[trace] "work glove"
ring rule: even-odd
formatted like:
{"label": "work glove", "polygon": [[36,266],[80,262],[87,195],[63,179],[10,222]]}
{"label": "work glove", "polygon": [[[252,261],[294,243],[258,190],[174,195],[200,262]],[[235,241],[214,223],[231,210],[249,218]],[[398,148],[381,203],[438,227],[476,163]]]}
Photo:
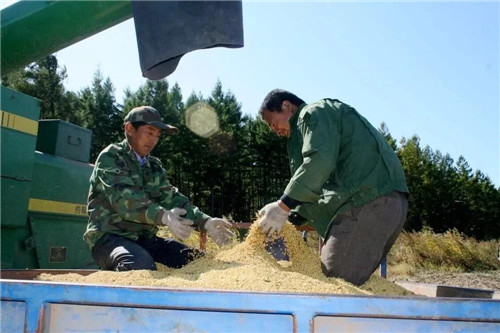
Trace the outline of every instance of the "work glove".
{"label": "work glove", "polygon": [[265,205],[258,213],[260,219],[258,223],[259,228],[262,233],[267,233],[267,237],[272,238],[276,235],[280,233],[283,226],[287,219],[289,212],[286,211],[280,206],[278,201]]}
{"label": "work glove", "polygon": [[181,217],[187,213],[185,209],[179,208],[174,208],[170,210],[164,210],[164,213],[161,219],[161,223],[167,226],[172,233],[176,236],[181,239],[185,239],[189,237],[189,236],[193,230],[191,226],[195,223],[192,220]]}
{"label": "work glove", "polygon": [[214,240],[218,246],[222,246],[230,242],[231,239],[235,237],[235,234],[228,228],[233,227],[231,223],[223,219],[219,218],[209,218],[204,227],[208,234],[210,238]]}

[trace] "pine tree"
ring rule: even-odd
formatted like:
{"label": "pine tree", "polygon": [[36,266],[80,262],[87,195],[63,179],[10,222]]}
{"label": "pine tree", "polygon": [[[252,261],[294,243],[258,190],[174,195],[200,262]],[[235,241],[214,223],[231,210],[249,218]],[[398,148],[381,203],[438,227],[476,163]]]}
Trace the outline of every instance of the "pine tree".
{"label": "pine tree", "polygon": [[38,98],[41,102],[40,119],[58,119],[65,120],[80,125],[81,121],[77,111],[79,107],[79,99],[75,93],[66,91],[63,82],[67,77],[66,68],[59,66],[57,58],[52,54],[40,60],[32,63],[24,68],[2,77],[2,85],[6,86],[23,93]]}
{"label": "pine tree", "polygon": [[81,105],[80,111],[83,121],[82,125],[92,131],[91,152],[91,162],[95,160],[101,151],[108,145],[115,142],[120,141],[120,138],[123,134],[123,119],[122,114],[116,102],[114,94],[114,86],[109,78],[105,79],[99,69],[95,72],[91,86],[83,89],[80,93]]}

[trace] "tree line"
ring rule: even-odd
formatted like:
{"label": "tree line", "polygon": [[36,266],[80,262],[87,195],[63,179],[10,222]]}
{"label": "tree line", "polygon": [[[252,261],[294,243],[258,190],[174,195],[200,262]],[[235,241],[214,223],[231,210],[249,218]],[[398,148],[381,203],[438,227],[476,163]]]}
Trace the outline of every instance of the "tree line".
{"label": "tree line", "polygon": [[[109,144],[123,140],[123,118],[134,106],[147,105],[155,107],[166,122],[179,127],[180,134],[159,142],[153,154],[161,159],[167,171],[171,183],[203,210],[213,216],[228,216],[237,221],[254,221],[256,213],[262,206],[280,196],[290,177],[290,172],[286,150],[286,140],[273,134],[261,119],[242,114],[241,105],[234,94],[224,90],[220,81],[215,84],[209,97],[193,92],[184,100],[181,89],[177,83],[172,85],[167,80],[147,81],[135,91],[126,89],[123,104],[116,103],[113,82],[97,70],[90,85],[78,92],[67,91],[63,85],[67,75],[65,67],[60,67],[55,56],[51,55],[18,71],[2,77],[2,84],[41,100],[41,119],[62,119],[92,130],[91,159],[92,164],[101,150]],[[500,239],[500,188],[496,188],[489,178],[480,171],[473,171],[462,155],[455,162],[450,156],[422,145],[418,136],[397,140],[392,137],[386,125],[381,123],[379,130],[386,138],[402,162],[410,192],[409,211],[405,229],[419,231],[426,226],[439,233],[454,228],[466,235],[481,240]],[[184,117],[186,109],[201,100],[215,109],[219,118],[220,130],[208,138],[198,137],[187,128]]]}

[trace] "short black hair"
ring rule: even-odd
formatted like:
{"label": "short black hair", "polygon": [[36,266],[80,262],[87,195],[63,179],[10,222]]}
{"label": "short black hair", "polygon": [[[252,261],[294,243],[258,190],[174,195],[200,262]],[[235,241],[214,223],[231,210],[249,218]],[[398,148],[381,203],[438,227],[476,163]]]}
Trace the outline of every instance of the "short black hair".
{"label": "short black hair", "polygon": [[302,99],[298,97],[294,94],[288,91],[281,89],[275,89],[267,94],[260,108],[259,113],[262,118],[263,112],[267,110],[271,112],[282,112],[281,107],[282,103],[286,100],[297,107],[305,103]]}
{"label": "short black hair", "polygon": [[[141,126],[147,125],[147,123],[145,122],[138,121],[134,122],[130,122],[136,132]],[[125,124],[128,122],[125,122],[124,125],[124,129],[125,137],[128,137],[128,133],[127,135]]]}
{"label": "short black hair", "polygon": [[131,123],[135,130],[136,130],[140,127],[148,124],[146,122],[136,121],[135,122],[131,122]]}

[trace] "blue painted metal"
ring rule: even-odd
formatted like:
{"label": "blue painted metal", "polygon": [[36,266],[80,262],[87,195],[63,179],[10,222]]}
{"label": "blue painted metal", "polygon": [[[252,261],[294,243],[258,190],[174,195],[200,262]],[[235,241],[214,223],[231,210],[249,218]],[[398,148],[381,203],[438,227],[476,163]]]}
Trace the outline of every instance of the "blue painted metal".
{"label": "blue painted metal", "polygon": [[314,332],[332,332],[333,328],[337,332],[375,332],[379,333],[386,332],[390,333],[395,332],[420,332],[424,333],[433,332],[452,332],[456,333],[461,332],[467,333],[472,332],[498,332],[499,327],[498,324],[481,322],[465,322],[457,320],[421,320],[393,318],[367,318],[345,317],[327,317],[319,316],[314,319]]}
{"label": "blue painted metal", "polygon": [[381,262],[380,265],[380,276],[384,278],[387,278],[387,257],[384,257]]}
{"label": "blue painted metal", "polygon": [[24,328],[26,308],[26,302],[9,301],[5,301],[1,300],[0,323],[0,332],[23,332]]}
{"label": "blue painted metal", "polygon": [[8,280],[1,280],[2,311],[14,302],[24,302],[25,308],[18,306],[17,311],[25,311],[25,315],[11,316],[27,321],[22,323],[16,323],[17,327],[25,326],[27,332],[41,331],[45,332],[90,329],[94,331],[150,331],[257,332],[324,332],[336,330],[343,331],[404,331],[408,332],[455,331],[500,332],[500,300],[459,299],[453,298],[387,297],[341,295],[240,292],[157,288],[122,287]]}

